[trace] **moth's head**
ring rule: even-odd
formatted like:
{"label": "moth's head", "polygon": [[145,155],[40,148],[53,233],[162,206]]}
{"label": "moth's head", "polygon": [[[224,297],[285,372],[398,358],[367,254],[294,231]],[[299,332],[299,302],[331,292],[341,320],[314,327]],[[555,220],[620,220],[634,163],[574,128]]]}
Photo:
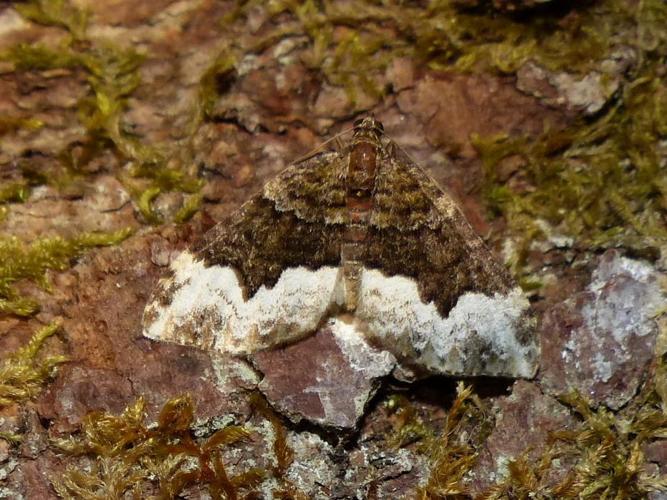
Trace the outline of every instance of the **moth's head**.
{"label": "moth's head", "polygon": [[364,137],[376,139],[384,133],[384,128],[381,122],[370,116],[356,120],[354,124],[354,137],[357,138]]}

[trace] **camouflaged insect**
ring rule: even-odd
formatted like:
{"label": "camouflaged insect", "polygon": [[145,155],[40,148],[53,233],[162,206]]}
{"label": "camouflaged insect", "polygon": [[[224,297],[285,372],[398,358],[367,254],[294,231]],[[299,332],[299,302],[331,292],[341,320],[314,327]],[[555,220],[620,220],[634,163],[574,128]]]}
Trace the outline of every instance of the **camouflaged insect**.
{"label": "camouflaged insect", "polygon": [[348,145],[336,151],[323,149],[289,166],[227,219],[208,232],[199,248],[184,252],[172,262],[170,275],[161,280],[144,314],[144,332],[147,337],[242,356],[297,341],[328,323],[344,323],[372,346],[392,353],[401,367],[420,374],[479,375],[530,377],[535,373],[539,352],[526,298],[470,226],[455,203],[383,133],[383,125],[372,117],[357,121]]}

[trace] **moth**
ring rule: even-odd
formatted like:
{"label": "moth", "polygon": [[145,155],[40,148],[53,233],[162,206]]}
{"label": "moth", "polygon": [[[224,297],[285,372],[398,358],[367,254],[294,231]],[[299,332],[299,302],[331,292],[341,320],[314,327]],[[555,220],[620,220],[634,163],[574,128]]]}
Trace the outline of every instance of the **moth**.
{"label": "moth", "polygon": [[454,201],[384,133],[383,125],[372,116],[356,121],[348,143],[339,148],[324,147],[287,167],[228,218],[211,229],[197,247],[182,253],[171,262],[169,274],[160,281],[142,317],[145,336],[152,338],[240,356],[298,341],[331,321],[344,321],[372,346],[391,352],[399,365],[415,373],[479,376],[533,377],[539,351],[527,299],[466,220]]}

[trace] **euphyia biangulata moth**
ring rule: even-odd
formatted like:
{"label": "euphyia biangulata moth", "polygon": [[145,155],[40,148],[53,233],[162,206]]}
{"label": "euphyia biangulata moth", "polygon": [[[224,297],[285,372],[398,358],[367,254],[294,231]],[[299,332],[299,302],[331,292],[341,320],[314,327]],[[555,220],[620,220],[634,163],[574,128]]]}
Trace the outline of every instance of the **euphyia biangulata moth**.
{"label": "euphyia biangulata moth", "polygon": [[161,280],[144,313],[144,333],[147,337],[235,355],[245,355],[299,340],[330,321],[349,324],[374,347],[390,351],[404,368],[427,374],[533,377],[539,352],[525,296],[475,233],[454,202],[383,133],[383,125],[372,117],[356,122],[350,143],[338,151],[322,150],[291,165],[267,183],[261,191],[206,234],[199,248],[183,252],[172,262],[170,275]]}

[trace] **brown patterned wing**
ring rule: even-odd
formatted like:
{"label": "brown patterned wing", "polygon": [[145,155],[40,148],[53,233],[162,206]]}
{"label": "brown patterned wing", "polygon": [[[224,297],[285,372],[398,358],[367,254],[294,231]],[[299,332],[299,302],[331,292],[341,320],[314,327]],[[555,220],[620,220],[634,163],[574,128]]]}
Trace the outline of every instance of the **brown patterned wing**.
{"label": "brown patterned wing", "polygon": [[262,192],[254,196],[229,217],[208,232],[199,248],[183,252],[171,265],[169,276],[160,281],[144,313],[144,334],[151,338],[230,353],[248,353],[293,341],[314,331],[327,316],[335,294],[340,256],[340,244],[343,225],[337,222],[340,210],[339,191],[341,157],[337,153],[325,152],[290,166],[268,183]]}
{"label": "brown patterned wing", "polygon": [[508,273],[471,227],[452,198],[446,193],[418,166],[411,161],[407,155],[397,148],[387,148],[384,153],[376,184],[373,213],[371,219],[368,252],[366,262],[369,267],[377,268],[390,275],[400,274],[413,278],[418,284],[423,302],[435,302],[441,315],[446,316],[461,295],[467,292],[477,292],[486,294],[505,293],[514,286]]}
{"label": "brown patterned wing", "polygon": [[217,225],[205,235],[204,241],[197,254],[207,265],[230,266],[238,271],[250,297],[262,286],[273,287],[285,268],[302,266],[313,270],[323,266],[337,266],[340,259],[340,243],[345,213],[343,157],[336,152],[326,152],[315,156],[287,168],[267,183],[262,192],[253,197],[227,220]]}
{"label": "brown patterned wing", "polygon": [[528,300],[514,283],[504,267],[474,232],[452,199],[437,186],[433,180],[398,149],[390,146],[382,149],[366,243],[363,274],[356,317],[363,322],[369,339],[393,353],[402,365],[418,373],[438,373],[450,375],[532,377],[536,370],[539,351],[529,311]]}

